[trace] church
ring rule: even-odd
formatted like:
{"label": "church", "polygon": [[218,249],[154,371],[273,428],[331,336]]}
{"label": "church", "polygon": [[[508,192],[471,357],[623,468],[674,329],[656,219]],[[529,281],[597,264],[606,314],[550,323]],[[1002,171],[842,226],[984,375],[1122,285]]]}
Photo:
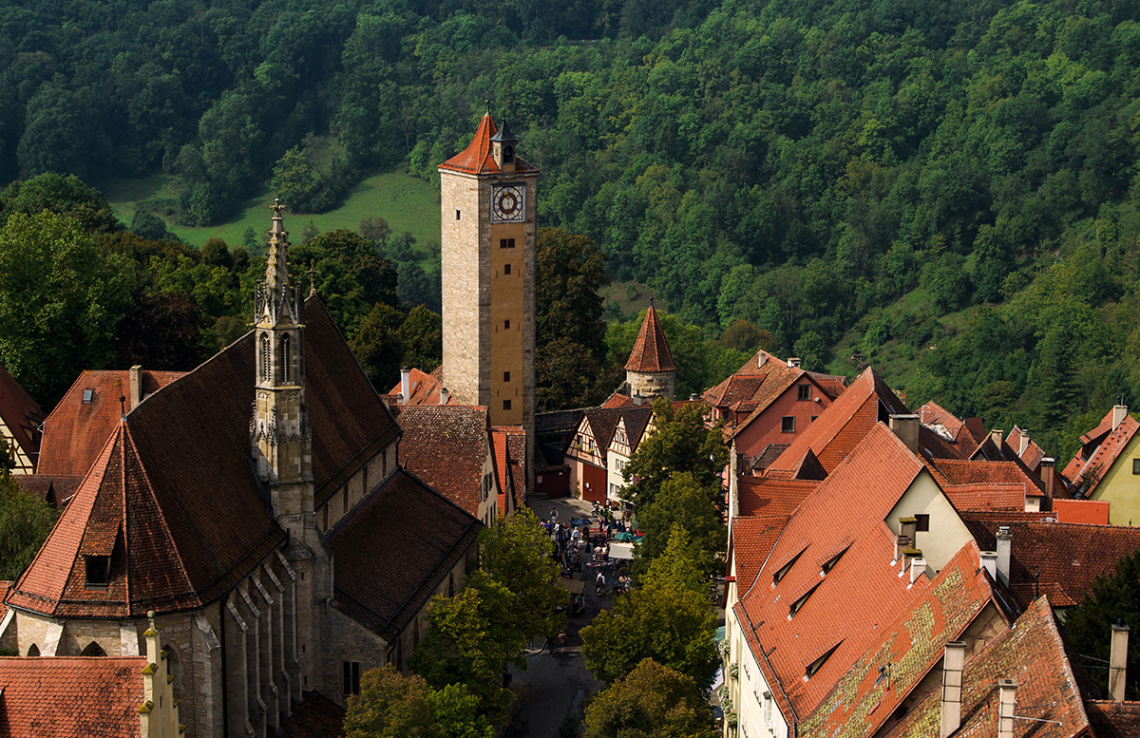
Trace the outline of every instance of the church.
{"label": "church", "polygon": [[[400,453],[402,428],[359,366],[317,295],[303,296],[288,270],[289,242],[280,204],[274,204],[266,272],[256,291],[252,330],[201,365],[116,405],[103,435],[74,436],[97,446],[59,521],[32,563],[2,595],[0,645],[25,657],[139,657],[166,665],[186,736],[275,736],[301,703],[322,696],[341,705],[360,688],[361,673],[387,663],[403,669],[425,626],[425,609],[434,594],[454,594],[475,562],[479,520],[402,467]],[[476,316],[470,325],[453,322],[447,377],[457,394],[485,403],[508,424],[527,427],[533,393],[533,317],[500,317],[523,306],[484,305],[478,283],[471,292],[452,294],[451,311]],[[509,199],[500,187],[495,201],[521,244],[533,239],[534,172],[522,171]],[[478,220],[496,217],[445,197],[443,206],[478,223],[470,232],[456,228],[457,238],[485,241],[503,229],[480,229]],[[94,389],[67,395],[79,419],[82,403],[96,400]],[[161,632],[162,654],[147,654],[147,631]],[[513,275],[533,286],[533,254]],[[507,133],[487,146],[500,151],[514,146]],[[513,318],[518,350],[503,344]],[[462,246],[444,237],[445,254]],[[456,349],[470,355],[470,363],[454,358]],[[511,208],[526,208],[521,224]],[[475,301],[459,307],[456,294]],[[486,118],[480,131],[495,135]]]}

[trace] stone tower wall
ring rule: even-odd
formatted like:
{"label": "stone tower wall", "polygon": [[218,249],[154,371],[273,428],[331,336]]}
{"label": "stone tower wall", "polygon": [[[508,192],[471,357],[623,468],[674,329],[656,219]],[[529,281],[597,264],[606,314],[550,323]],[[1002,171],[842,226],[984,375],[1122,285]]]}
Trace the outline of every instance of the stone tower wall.
{"label": "stone tower wall", "polygon": [[673,398],[675,394],[675,372],[639,372],[627,371],[627,381],[629,385],[631,396],[638,394],[648,398],[659,397]]}

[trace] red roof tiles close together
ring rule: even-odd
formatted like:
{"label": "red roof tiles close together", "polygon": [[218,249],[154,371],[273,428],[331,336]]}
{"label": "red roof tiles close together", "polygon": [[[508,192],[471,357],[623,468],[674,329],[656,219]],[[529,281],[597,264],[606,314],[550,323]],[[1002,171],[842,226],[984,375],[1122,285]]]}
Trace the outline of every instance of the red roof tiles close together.
{"label": "red roof tiles close together", "polygon": [[33,658],[0,658],[0,738],[126,738],[141,735],[141,724],[138,709],[144,702],[143,670],[147,664],[146,658],[127,658],[39,657]]}
{"label": "red roof tiles close together", "polygon": [[1098,427],[1081,437],[1082,449],[1076,454],[1063,471],[1063,476],[1069,483],[1071,489],[1078,490],[1086,497],[1092,496],[1103,477],[1112,466],[1140,429],[1140,422],[1126,413],[1116,429],[1112,428],[1115,410],[1110,410]]}
{"label": "red roof tiles close together", "polygon": [[[472,140],[465,150],[437,166],[441,169],[471,174],[499,174],[501,171],[493,156],[492,137],[499,131],[489,112],[483,116]],[[538,170],[515,155],[515,172],[532,172]]]}
{"label": "red roof tiles close together", "polygon": [[484,406],[428,406],[399,406],[397,419],[404,432],[400,445],[400,462],[405,468],[473,516],[478,516],[481,499],[481,487],[485,461],[489,452],[489,416]]}
{"label": "red roof tiles close together", "polygon": [[[83,371],[48,417],[44,425],[44,434],[37,474],[46,477],[64,476],[81,477],[87,473],[104,444],[118,426],[124,408],[131,413],[130,371],[126,370]],[[144,398],[183,376],[185,372],[163,372],[143,370],[141,374],[141,391]],[[125,403],[120,405],[120,397],[125,398]]]}
{"label": "red roof tiles close together", "polygon": [[646,316],[625,367],[628,371],[650,373],[675,371],[676,369],[655,309],[651,306],[647,311]]}

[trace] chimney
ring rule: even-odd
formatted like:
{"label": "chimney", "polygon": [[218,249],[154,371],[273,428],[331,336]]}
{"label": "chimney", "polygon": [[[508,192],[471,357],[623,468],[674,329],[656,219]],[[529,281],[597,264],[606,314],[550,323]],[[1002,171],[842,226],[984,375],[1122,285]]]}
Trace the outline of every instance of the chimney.
{"label": "chimney", "polygon": [[142,365],[133,365],[129,371],[130,407],[132,410],[140,404],[142,399],[141,377]]}
{"label": "chimney", "polygon": [[990,439],[995,446],[999,454],[1002,446],[1003,430],[999,429],[993,429],[989,432]]}
{"label": "chimney", "polygon": [[758,368],[763,367],[766,363],[768,359],[767,353],[763,351],[760,351],[759,354],[758,364]]}
{"label": "chimney", "polygon": [[787,360],[787,366],[790,368],[800,368],[802,363],[801,359],[797,357],[789,357]]}
{"label": "chimney", "polygon": [[891,414],[889,427],[895,434],[907,447],[913,453],[917,453],[918,449],[919,423],[919,417],[915,414]]}
{"label": "chimney", "polygon": [[1019,436],[1019,442],[1018,455],[1021,456],[1027,450],[1030,440],[1027,430],[1022,429]]}
{"label": "chimney", "polygon": [[921,550],[916,549],[917,555],[910,559],[910,583],[912,584],[925,574],[927,565],[925,560],[921,554]]}
{"label": "chimney", "polygon": [[1041,462],[1040,469],[1040,476],[1044,486],[1045,497],[1049,502],[1045,503],[1049,505],[1048,509],[1052,510],[1051,503],[1054,493],[1055,471],[1055,459],[1052,457],[1044,457]]}
{"label": "chimney", "polygon": [[1003,679],[998,681],[999,691],[999,715],[998,738],[1013,738],[1014,732],[1017,684],[1013,680]]}
{"label": "chimney", "polygon": [[1128,415],[1128,409],[1126,405],[1115,405],[1112,412],[1113,416],[1113,430],[1116,430]]}
{"label": "chimney", "polygon": [[450,397],[450,393],[445,387],[441,387],[440,392],[440,405],[447,405],[449,401]]}
{"label": "chimney", "polygon": [[1125,697],[1126,672],[1127,652],[1130,628],[1119,621],[1112,628],[1110,660],[1109,689],[1112,700],[1119,701],[1124,701]]}
{"label": "chimney", "polygon": [[916,537],[917,529],[917,518],[912,517],[899,517],[900,535],[910,541],[912,545],[917,546],[917,541]]}
{"label": "chimney", "polygon": [[903,556],[904,552],[913,546],[913,539],[906,537],[900,533],[895,539],[895,550],[892,564],[898,562]]}
{"label": "chimney", "polygon": [[700,395],[696,393],[691,393],[689,397],[689,402],[694,402],[700,399]]}
{"label": "chimney", "polygon": [[1008,587],[1009,583],[1011,549],[1012,541],[1012,536],[1008,527],[1003,526],[999,528],[996,537],[996,564],[998,577],[1002,584]]}
{"label": "chimney", "polygon": [[958,641],[946,642],[944,653],[942,683],[941,719],[940,738],[946,738],[960,728],[961,714],[962,680],[963,667],[967,643]]}
{"label": "chimney", "polygon": [[639,391],[632,396],[632,402],[634,406],[640,406],[644,405],[646,399]]}
{"label": "chimney", "polygon": [[407,403],[410,399],[411,395],[410,386],[410,369],[406,366],[401,367],[401,389],[402,403]]}
{"label": "chimney", "polygon": [[922,551],[911,546],[902,549],[901,553],[902,557],[902,571],[906,571],[911,568],[912,562],[916,559],[921,559],[922,555]]}
{"label": "chimney", "polygon": [[984,551],[980,553],[981,565],[989,574],[992,581],[997,582],[997,552]]}

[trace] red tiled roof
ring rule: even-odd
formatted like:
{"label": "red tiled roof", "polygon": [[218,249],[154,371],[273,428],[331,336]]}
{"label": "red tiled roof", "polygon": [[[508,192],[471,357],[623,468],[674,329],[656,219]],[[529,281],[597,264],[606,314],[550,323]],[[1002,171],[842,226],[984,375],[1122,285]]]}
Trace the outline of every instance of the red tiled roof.
{"label": "red tiled roof", "polygon": [[[895,538],[884,520],[924,467],[884,424],[876,424],[866,433],[864,439],[800,505],[785,528],[757,582],[741,600],[749,622],[755,625],[756,647],[768,652],[768,684],[780,683],[796,716],[808,714],[891,620],[890,615],[906,608],[930,583],[923,576],[913,585],[890,564],[894,556]],[[804,680],[806,666],[833,646],[835,651],[811,678]],[[817,584],[818,588],[789,620],[789,606]],[[774,587],[774,572],[796,558],[794,564]],[[822,564],[842,551],[842,555],[826,575],[821,577]]]}
{"label": "red tiled roof", "polygon": [[1140,702],[1124,702],[1092,700],[1085,702],[1085,707],[1089,719],[1097,738],[1134,738],[1140,735]]}
{"label": "red tiled roof", "polygon": [[[1069,482],[1071,488],[1078,489],[1086,497],[1092,496],[1100,482],[1133,438],[1140,427],[1140,422],[1128,414],[1116,429],[1110,430],[1093,450],[1091,445],[1106,422],[1111,429],[1113,410],[1108,414],[1097,429],[1081,437],[1085,447],[1069,463],[1064,470],[1063,475]],[[1091,436],[1090,442],[1084,440]]]}
{"label": "red tiled roof", "polygon": [[627,395],[623,394],[619,391],[611,395],[600,407],[604,409],[620,408],[633,406],[633,399]]}
{"label": "red tiled roof", "polygon": [[[526,466],[527,460],[525,431],[520,427],[511,426],[507,430],[508,454],[508,461],[515,497],[514,506],[516,510],[522,502],[525,494],[526,482]],[[536,458],[541,459],[543,454],[537,453]]]}
{"label": "red tiled roof", "polygon": [[138,709],[144,702],[143,670],[148,662],[142,657],[116,658],[52,657],[32,658],[0,658],[0,738],[127,738],[141,735],[141,725]]}
{"label": "red tiled roof", "polygon": [[1043,449],[1031,439],[1026,431],[1015,426],[1008,436],[1006,440],[1012,451],[1016,454],[1029,470],[1036,471],[1045,455]]}
{"label": "red tiled roof", "polygon": [[639,333],[625,367],[628,371],[639,372],[667,372],[676,370],[664,334],[654,308],[651,306],[647,312]]}
{"label": "red tiled roof", "polygon": [[78,488],[83,477],[59,476],[49,476],[37,474],[30,475],[17,475],[13,477],[20,490],[44,500],[54,507],[61,507],[68,502]]}
{"label": "red tiled roof", "polygon": [[1052,522],[1031,522],[1036,515],[1024,518],[1020,516],[978,515],[964,511],[961,516],[982,550],[995,550],[997,527],[1008,526],[1011,533],[1010,589],[1025,603],[1037,598],[1037,587],[1042,592],[1050,592],[1051,603],[1058,608],[1075,606],[1089,592],[1098,576],[1111,576],[1120,558],[1140,550],[1140,529],[1123,526],[1069,524]]}
{"label": "red tiled roof", "polygon": [[[118,398],[125,396],[127,411],[134,411],[130,406],[130,370],[89,370],[82,372],[45,421],[37,474],[48,476],[64,476],[81,477],[85,475],[106,441],[118,425],[123,410]],[[144,398],[183,376],[185,372],[161,372],[142,370],[141,375],[141,388]],[[91,391],[90,402],[84,402],[84,394]]]}
{"label": "red tiled roof", "polygon": [[[1016,714],[1024,719],[1015,721],[1014,736],[1069,737],[1088,735],[1089,723],[1075,676],[1046,598],[1040,598],[1016,622],[1014,626],[1003,631],[983,649],[966,660],[964,668],[960,727],[953,735],[957,738],[991,738],[998,734],[998,680],[1011,679],[1017,683]],[[935,688],[884,735],[897,737],[938,735],[941,716],[941,689]]]}
{"label": "red tiled roof", "polygon": [[8,372],[4,367],[0,365],[0,419],[12,434],[15,441],[25,453],[29,455],[34,463],[40,444],[40,434],[36,431],[45,418],[45,414],[36,402]]}
{"label": "red tiled roof", "polygon": [[1094,525],[1109,525],[1109,517],[1110,503],[1106,501],[1080,500],[1071,500],[1059,498],[1054,498],[1052,503],[1055,516],[1060,523],[1078,523]]}
{"label": "red tiled roof", "polygon": [[[252,331],[132,410],[107,440],[76,494],[34,560],[10,592],[7,602],[55,617],[135,617],[151,609],[162,612],[200,606],[226,594],[286,539],[265,501],[250,460],[249,427],[255,373]],[[313,433],[313,474],[318,506],[367,460],[398,438],[399,428],[376,394],[318,299],[306,302],[306,401]],[[110,584],[103,593],[85,590],[84,546],[104,548],[114,539]]]}
{"label": "red tiled roof", "polygon": [[[422,405],[435,406],[440,405],[441,391],[443,387],[442,378],[442,365],[428,374],[414,367],[409,370],[410,380],[410,396],[399,403],[400,407],[411,405]],[[385,395],[392,398],[392,404],[397,405],[394,399],[397,395],[402,393],[402,383],[398,383]],[[446,404],[451,405],[459,404],[450,394]]]}
{"label": "red tiled roof", "polygon": [[9,581],[0,581],[0,621],[2,621],[7,611],[7,607],[4,601],[5,597],[13,582]]}
{"label": "red tiled roof", "polygon": [[788,517],[738,517],[733,522],[731,547],[738,594],[742,597],[752,585],[772,550],[787,522]]}
{"label": "red tiled roof", "polygon": [[838,375],[830,375],[809,371],[807,373],[828,396],[830,399],[834,400],[844,393],[848,386],[848,382],[847,377]]}
{"label": "red tiled roof", "polygon": [[794,469],[809,449],[814,452],[825,470],[829,472],[860,443],[871,428],[891,414],[906,414],[907,408],[872,369],[868,368],[796,438],[779,459],[769,467],[769,471]]}
{"label": "red tiled roof", "polygon": [[978,492],[984,491],[987,486],[992,486],[1000,497],[1016,488],[1021,490],[1020,509],[1024,509],[1024,496],[1042,496],[1044,492],[1042,483],[1039,479],[1028,473],[1024,466],[1016,462],[935,458],[928,461],[931,472],[942,488],[949,493],[956,488]]}
{"label": "red tiled roof", "polygon": [[[797,726],[796,735],[805,738],[822,738],[838,735],[855,738],[871,735],[885,724],[929,672],[941,662],[946,642],[958,640],[991,601],[1002,616],[1006,613],[994,595],[989,577],[981,567],[979,549],[969,542],[946,565],[923,592],[891,623],[881,630],[876,640],[842,677],[816,710]],[[890,679],[882,679],[879,667],[890,667]]]}
{"label": "red tiled roof", "polygon": [[[482,119],[472,140],[466,149],[457,155],[438,165],[439,169],[455,171],[471,174],[497,174],[501,173],[493,155],[492,137],[499,131],[489,112]],[[539,171],[515,155],[515,167],[517,172]]]}
{"label": "red tiled roof", "polygon": [[[478,520],[404,470],[399,470],[368,501],[332,533],[331,546],[335,560],[335,607],[391,642],[411,621],[454,567],[469,551],[482,527]],[[393,566],[378,566],[376,562],[399,562]]]}
{"label": "red tiled roof", "polygon": [[795,512],[804,499],[817,489],[821,482],[814,480],[784,479],[745,476],[738,479],[738,499],[739,507],[738,516],[788,516]]}
{"label": "red tiled roof", "polygon": [[478,516],[481,499],[481,489],[484,464],[489,452],[489,416],[484,406],[449,405],[445,406],[409,406],[399,408],[398,421],[404,432],[399,451],[400,462],[405,468],[473,516]]}
{"label": "red tiled roof", "polygon": [[625,430],[631,454],[636,450],[640,442],[645,436],[645,431],[653,417],[653,408],[648,405],[623,408],[620,421]]}

